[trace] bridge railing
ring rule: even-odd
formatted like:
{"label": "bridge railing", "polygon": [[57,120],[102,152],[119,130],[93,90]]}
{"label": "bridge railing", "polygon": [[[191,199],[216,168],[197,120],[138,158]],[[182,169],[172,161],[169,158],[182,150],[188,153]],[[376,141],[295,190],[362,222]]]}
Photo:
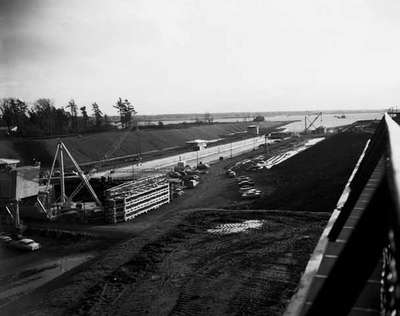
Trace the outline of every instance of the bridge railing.
{"label": "bridge railing", "polygon": [[[341,208],[337,209],[337,213],[324,245],[331,244],[340,244],[341,249],[318,290],[313,296],[305,295],[300,298],[303,302],[295,304],[300,308],[285,315],[305,315],[309,316],[332,315],[347,315],[354,311],[355,305],[377,266],[382,264],[380,282],[380,296],[372,298],[378,300],[380,308],[373,314],[371,310],[364,310],[364,315],[400,315],[400,127],[389,115],[385,114],[368,145],[355,173],[347,187],[348,193],[347,198]],[[348,235],[342,233],[350,227],[345,226],[351,215],[359,214]],[[306,286],[309,293],[313,283],[310,280]],[[363,310],[358,308],[358,314],[362,314]],[[314,277],[318,274],[316,269]]]}

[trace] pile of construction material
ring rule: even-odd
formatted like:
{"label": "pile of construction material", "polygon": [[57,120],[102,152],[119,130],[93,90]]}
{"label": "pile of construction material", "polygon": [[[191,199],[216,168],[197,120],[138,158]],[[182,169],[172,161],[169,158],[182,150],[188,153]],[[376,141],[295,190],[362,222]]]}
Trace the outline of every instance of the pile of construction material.
{"label": "pile of construction material", "polygon": [[[303,144],[291,150],[277,154],[268,158],[268,160],[266,155],[260,155],[250,159],[245,159],[236,163],[231,169],[235,172],[240,169],[244,169],[246,171],[256,171],[264,169],[270,169],[275,166],[290,158],[307,149],[311,147],[321,141],[325,139],[323,136],[318,138],[312,138],[308,140]],[[231,176],[235,177],[234,176],[231,172]]]}
{"label": "pile of construction material", "polygon": [[106,190],[105,195],[106,199],[104,205],[105,218],[108,223],[115,223],[129,221],[139,215],[158,208],[162,205],[170,202],[170,190],[168,180],[163,176],[158,176],[141,179],[140,181],[130,181]]}
{"label": "pile of construction material", "polygon": [[168,181],[171,183],[172,197],[176,198],[184,194],[184,189],[192,189],[196,187],[200,182],[200,175],[203,174],[208,173],[209,165],[205,163],[200,163],[197,167],[193,167],[184,163],[186,162],[178,162],[178,164],[174,167],[173,171],[167,172]]}

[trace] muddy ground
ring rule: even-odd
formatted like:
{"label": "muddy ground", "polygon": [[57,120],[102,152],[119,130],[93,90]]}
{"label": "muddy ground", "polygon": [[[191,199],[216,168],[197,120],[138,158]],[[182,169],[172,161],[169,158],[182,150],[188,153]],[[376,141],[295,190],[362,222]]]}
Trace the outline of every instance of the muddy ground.
{"label": "muddy ground", "polygon": [[[235,181],[224,174],[225,169],[240,159],[261,154],[262,150],[214,164],[208,175],[203,176],[201,184],[196,189],[186,191],[185,195],[159,210],[139,217],[131,223],[106,227],[110,231],[118,231],[130,234],[130,238],[113,246],[89,266],[67,280],[63,279],[35,296],[29,296],[4,310],[0,310],[0,314],[59,315],[87,314],[150,315],[280,315],[291,295],[296,289],[300,276],[333,207],[356,161],[366,139],[365,135],[354,134],[334,137],[326,142],[327,146],[317,145],[264,173],[251,174],[265,194],[255,207],[262,208],[275,205],[274,209],[293,209],[298,212],[284,211],[242,210],[250,207],[252,202],[244,202],[240,200]],[[262,221],[262,226],[247,231],[229,234],[219,234],[207,232],[221,224],[242,223],[249,220]],[[296,144],[292,140],[275,145],[272,149],[274,153],[290,149]],[[325,212],[311,214],[308,210]],[[322,177],[324,172],[328,174],[327,178]],[[243,208],[238,211],[231,208]]]}
{"label": "muddy ground", "polygon": [[[187,210],[176,214],[147,230],[139,237],[130,239],[112,247],[106,255],[69,280],[64,280],[64,285],[45,294],[41,298],[32,296],[21,302],[2,311],[12,315],[26,314],[33,315],[226,315],[280,315],[294,291],[311,252],[328,218],[328,213],[295,213],[280,211],[269,211]],[[248,220],[258,222],[262,226],[232,234],[238,222],[243,228]],[[226,224],[218,232],[209,232],[208,229],[218,229],[220,224]]]}
{"label": "muddy ground", "polygon": [[[250,315],[280,315],[295,289],[302,271],[326,221],[326,216],[307,214],[294,215],[280,212],[199,211],[190,213],[173,228],[144,246],[133,258],[122,265],[113,273],[88,290],[77,304],[68,309],[67,314],[94,315],[98,314],[143,315]],[[235,233],[235,223],[241,223],[243,230],[249,220],[260,221],[261,227]],[[221,224],[225,225],[216,232],[207,232]]]}
{"label": "muddy ground", "polygon": [[4,244],[0,245],[0,308],[30,292],[60,275],[82,263],[86,262],[97,256],[110,247],[113,241],[109,239],[102,239],[90,238],[83,236],[69,236],[65,235],[61,236],[37,234],[30,232],[26,232],[26,236],[33,239],[41,244],[42,250],[29,253],[7,247]]}

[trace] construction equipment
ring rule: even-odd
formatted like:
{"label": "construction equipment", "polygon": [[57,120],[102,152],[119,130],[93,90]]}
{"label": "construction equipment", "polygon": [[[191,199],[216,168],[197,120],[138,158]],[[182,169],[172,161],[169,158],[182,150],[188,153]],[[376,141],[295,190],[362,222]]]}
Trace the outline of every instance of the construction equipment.
{"label": "construction equipment", "polygon": [[[305,126],[304,133],[308,133],[312,127],[315,129],[316,129],[322,126],[322,112],[319,112],[315,114],[306,115],[305,118]],[[315,125],[319,119],[320,121],[319,127]]]}
{"label": "construction equipment", "polygon": [[[57,209],[64,210],[72,208],[72,203],[73,199],[80,191],[83,187],[87,188],[91,196],[96,203],[99,208],[103,207],[101,202],[96,193],[90,184],[88,178],[77,163],[72,155],[63,142],[60,139],[57,144],[56,152],[53,160],[49,176],[48,177],[46,185],[45,190],[41,192],[38,196],[37,206],[42,210],[45,211],[48,217],[53,217],[51,216],[55,214],[50,214],[44,205],[43,200],[44,197],[49,194],[50,188],[51,183],[54,178],[60,179],[60,197],[55,202]],[[72,163],[78,175],[82,182],[74,189],[70,196],[67,196],[65,190],[65,182],[64,155],[65,153]],[[55,167],[58,160],[60,172],[59,177],[54,177]]]}

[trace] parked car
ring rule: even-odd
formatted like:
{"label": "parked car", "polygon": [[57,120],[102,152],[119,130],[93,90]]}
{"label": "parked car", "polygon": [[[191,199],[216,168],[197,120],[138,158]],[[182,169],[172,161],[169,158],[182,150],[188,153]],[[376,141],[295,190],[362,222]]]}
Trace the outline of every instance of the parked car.
{"label": "parked car", "polygon": [[228,174],[228,176],[232,178],[236,177],[236,172],[231,170],[230,171]]}
{"label": "parked car", "polygon": [[242,181],[238,183],[239,187],[245,186],[249,185],[247,186],[253,186],[255,185],[254,181],[250,180],[245,180],[243,181]]}
{"label": "parked car", "polygon": [[10,241],[8,244],[10,247],[22,250],[31,251],[36,251],[40,249],[40,244],[31,239],[26,238],[22,238],[24,239]]}
{"label": "parked car", "polygon": [[257,190],[253,189],[255,190],[249,190],[243,193],[242,193],[241,197],[244,199],[252,199],[259,198],[261,195],[261,191]]}
{"label": "parked car", "polygon": [[247,191],[254,189],[254,187],[250,186],[243,186],[239,188],[239,191],[241,194]]}
{"label": "parked car", "polygon": [[255,189],[254,187],[249,190],[248,191],[248,192],[253,193],[260,193],[261,195],[261,190],[257,189]]}
{"label": "parked car", "polygon": [[9,236],[4,234],[1,234],[0,237],[0,242],[5,243],[7,243],[11,241],[13,239]]}
{"label": "parked car", "polygon": [[239,182],[247,180],[246,181],[252,180],[251,179],[251,178],[247,176],[239,176],[235,179]]}

